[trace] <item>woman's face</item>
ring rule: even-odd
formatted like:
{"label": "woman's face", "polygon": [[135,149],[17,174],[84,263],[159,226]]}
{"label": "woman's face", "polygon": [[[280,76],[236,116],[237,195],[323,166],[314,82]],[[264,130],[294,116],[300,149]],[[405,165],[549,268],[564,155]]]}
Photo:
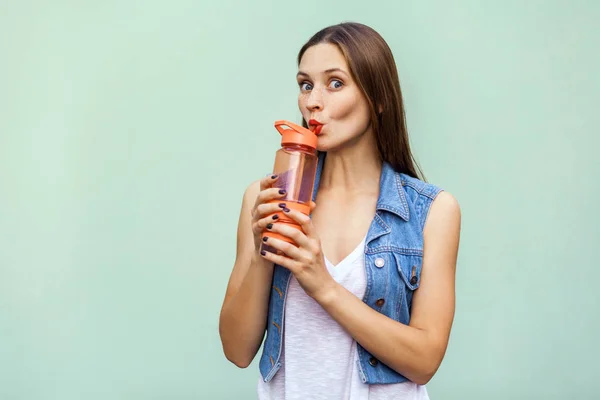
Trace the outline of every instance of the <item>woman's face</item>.
{"label": "woman's face", "polygon": [[326,43],[313,46],[306,50],[300,62],[297,80],[300,87],[300,93],[298,99],[299,108],[305,121],[311,126],[310,120],[316,120],[323,125],[318,137],[318,151],[325,151],[338,150],[356,141],[365,134],[372,134],[369,104],[354,80],[352,79],[348,65],[343,55],[336,45]]}

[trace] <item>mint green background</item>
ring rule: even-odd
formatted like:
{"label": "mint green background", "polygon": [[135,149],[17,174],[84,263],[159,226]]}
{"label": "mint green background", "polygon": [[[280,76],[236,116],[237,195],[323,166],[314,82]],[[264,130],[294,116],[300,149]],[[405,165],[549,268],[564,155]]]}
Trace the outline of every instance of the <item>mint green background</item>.
{"label": "mint green background", "polygon": [[600,313],[598,290],[600,247],[598,127],[600,123],[600,3],[595,1],[385,2],[177,1],[42,2],[0,1],[0,399],[254,399],[258,372],[257,359],[246,371],[235,368],[222,354],[218,333],[218,313],[234,258],[236,226],[242,193],[248,183],[269,173],[279,138],[271,123],[277,119],[301,120],[296,104],[295,57],[301,45],[318,29],[347,19],[373,25],[391,45],[399,67],[412,143],[429,181],[446,188],[459,199],[463,212],[463,229],[457,276],[457,312],[446,359],[428,387],[432,399],[599,399]]}

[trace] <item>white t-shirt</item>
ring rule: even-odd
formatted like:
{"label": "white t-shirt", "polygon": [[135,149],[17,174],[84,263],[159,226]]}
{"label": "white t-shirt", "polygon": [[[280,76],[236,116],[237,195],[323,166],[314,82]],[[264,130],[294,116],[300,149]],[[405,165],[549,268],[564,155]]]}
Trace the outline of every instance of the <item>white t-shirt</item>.
{"label": "white t-shirt", "polygon": [[[429,400],[426,388],[409,381],[395,384],[365,384],[360,380],[357,347],[356,341],[313,299],[306,294],[292,274],[287,294],[282,355],[282,366],[271,381],[266,383],[259,376],[258,389],[258,400]],[[366,276],[364,260],[364,249],[366,238],[364,238],[354,251],[338,264],[334,266],[326,259],[326,267],[334,279],[357,297],[363,298],[366,287]]]}

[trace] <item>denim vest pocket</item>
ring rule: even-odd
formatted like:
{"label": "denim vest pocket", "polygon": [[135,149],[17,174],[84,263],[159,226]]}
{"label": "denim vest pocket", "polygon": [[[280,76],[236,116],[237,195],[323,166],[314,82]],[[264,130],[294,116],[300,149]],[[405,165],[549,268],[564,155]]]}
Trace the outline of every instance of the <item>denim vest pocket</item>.
{"label": "denim vest pocket", "polygon": [[399,318],[399,322],[408,325],[410,321],[410,316],[411,312],[413,295],[415,290],[419,288],[422,266],[422,255],[417,255],[416,252],[411,254],[401,253],[393,253],[396,260],[398,272],[401,278],[402,291],[397,311]]}
{"label": "denim vest pocket", "polygon": [[393,253],[396,260],[398,271],[408,289],[415,291],[419,286],[422,267],[422,255],[410,254],[405,254]]}

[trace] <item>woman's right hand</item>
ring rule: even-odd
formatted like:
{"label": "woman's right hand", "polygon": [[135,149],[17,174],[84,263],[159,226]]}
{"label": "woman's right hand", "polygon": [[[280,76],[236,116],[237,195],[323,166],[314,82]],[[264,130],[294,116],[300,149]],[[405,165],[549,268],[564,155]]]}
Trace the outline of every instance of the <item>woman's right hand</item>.
{"label": "woman's right hand", "polygon": [[252,228],[256,253],[260,252],[262,241],[262,235],[266,227],[270,223],[274,223],[277,219],[277,215],[273,215],[281,210],[280,204],[284,204],[283,200],[281,203],[277,202],[269,203],[271,201],[285,197],[286,193],[285,190],[272,187],[273,183],[277,180],[277,175],[270,175],[260,180],[260,190],[253,208],[252,209]]}

